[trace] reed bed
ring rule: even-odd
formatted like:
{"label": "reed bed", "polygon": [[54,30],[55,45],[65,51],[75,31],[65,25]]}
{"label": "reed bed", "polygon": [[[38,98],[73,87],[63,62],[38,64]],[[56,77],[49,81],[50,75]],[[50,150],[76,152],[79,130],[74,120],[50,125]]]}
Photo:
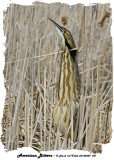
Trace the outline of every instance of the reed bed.
{"label": "reed bed", "polygon": [[[111,23],[111,11],[110,4],[97,4],[89,6],[85,6],[81,4],[70,6],[66,4],[58,3],[49,4],[37,2],[30,6],[24,6],[15,4],[11,4],[8,9],[4,13],[4,33],[6,37],[5,65],[4,70],[4,81],[6,92],[5,102],[2,120],[2,131],[1,140],[7,151],[14,150],[21,147],[31,147],[38,151],[43,151],[65,149],[73,149],[86,150],[90,152],[97,153],[102,152],[102,144],[110,143],[112,132],[111,122],[112,112],[112,74],[112,52]],[[72,137],[66,144],[66,138],[62,136],[58,129],[56,132],[53,125],[53,110],[57,101],[57,86],[60,63],[60,57],[61,51],[59,39],[55,29],[48,19],[49,17],[56,21],[59,24],[63,25],[71,31],[77,47],[79,50],[78,60],[81,82],[80,113],[79,111],[78,119],[79,123],[78,136],[74,141]],[[61,21],[61,17],[67,17],[66,24]],[[103,19],[107,11],[110,15]]]}

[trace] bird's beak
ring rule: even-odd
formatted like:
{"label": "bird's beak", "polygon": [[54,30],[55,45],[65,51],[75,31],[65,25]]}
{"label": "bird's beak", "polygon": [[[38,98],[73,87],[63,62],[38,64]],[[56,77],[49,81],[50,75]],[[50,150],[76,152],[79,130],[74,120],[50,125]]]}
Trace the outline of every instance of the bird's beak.
{"label": "bird's beak", "polygon": [[56,23],[56,22],[49,18],[50,21],[62,32],[63,31],[63,27],[62,27]]}

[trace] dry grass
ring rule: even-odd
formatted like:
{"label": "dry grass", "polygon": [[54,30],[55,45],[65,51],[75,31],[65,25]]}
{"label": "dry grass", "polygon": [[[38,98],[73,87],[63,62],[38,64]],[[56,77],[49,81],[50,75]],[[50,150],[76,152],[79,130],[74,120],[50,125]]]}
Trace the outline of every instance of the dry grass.
{"label": "dry grass", "polygon": [[[54,4],[37,3],[32,6],[23,6],[12,4],[6,11],[4,19],[4,33],[6,36],[5,64],[4,73],[6,92],[5,104],[3,113],[2,124],[2,131],[1,140],[4,145],[6,150],[13,150],[25,146],[29,146],[39,151],[41,150],[68,149],[74,148],[83,150],[87,150],[91,152],[97,153],[102,151],[102,144],[110,142],[112,132],[111,123],[112,99],[112,41],[110,33],[111,17],[105,19],[101,28],[98,24],[102,19],[107,11],[111,13],[111,10],[108,4],[97,4],[96,7],[90,6],[83,6],[81,3],[73,6],[69,6],[65,4],[58,3]],[[67,17],[67,24],[64,26],[71,31],[77,47],[82,47],[78,59],[81,81],[80,113],[78,118],[79,126],[78,137],[73,141],[73,137],[66,142],[65,137],[60,136],[59,127],[56,133],[53,124],[53,109],[57,101],[56,90],[57,79],[59,71],[60,53],[59,40],[57,35],[55,29],[48,19],[50,17],[60,24],[62,24],[61,17],[65,16]],[[73,114],[71,110],[71,117]]]}

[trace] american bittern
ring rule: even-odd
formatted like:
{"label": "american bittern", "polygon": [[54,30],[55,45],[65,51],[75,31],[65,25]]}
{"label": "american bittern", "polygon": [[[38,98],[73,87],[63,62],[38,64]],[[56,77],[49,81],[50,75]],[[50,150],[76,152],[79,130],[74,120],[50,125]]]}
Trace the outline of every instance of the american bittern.
{"label": "american bittern", "polygon": [[68,138],[71,134],[71,129],[69,129],[71,125],[71,108],[73,111],[73,133],[74,135],[77,118],[77,114],[79,109],[79,104],[78,106],[80,94],[80,81],[78,68],[77,59],[77,51],[71,49],[76,48],[76,47],[75,43],[71,34],[70,31],[63,27],[62,27],[56,23],[56,22],[51,19],[50,20],[56,27],[62,40],[61,45],[63,52],[61,56],[60,69],[59,77],[58,90],[58,101],[54,109],[54,123],[57,128],[59,125],[59,128],[63,135],[66,135],[67,133]]}

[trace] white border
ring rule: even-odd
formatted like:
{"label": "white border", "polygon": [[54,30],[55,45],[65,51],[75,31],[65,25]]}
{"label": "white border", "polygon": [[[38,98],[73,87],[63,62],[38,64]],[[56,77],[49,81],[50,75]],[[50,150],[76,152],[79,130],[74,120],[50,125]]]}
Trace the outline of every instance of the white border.
{"label": "white border", "polygon": [[[4,104],[5,98],[4,77],[3,79],[4,58],[4,56],[3,54],[5,50],[3,43],[5,43],[5,39],[3,31],[3,10],[5,10],[9,3],[15,3],[23,5],[30,5],[36,0],[1,0],[0,9],[0,122],[2,117]],[[4,147],[0,141],[0,159],[8,160],[10,159],[15,160],[18,154],[22,153],[23,154],[38,154],[36,151],[31,148],[25,148],[19,149],[15,151],[6,152],[4,151]],[[113,11],[114,7],[114,1],[112,0],[95,0],[97,1],[89,0],[85,0],[87,1],[81,0],[75,0],[77,1],[71,0],[40,0],[40,2],[44,2],[49,3],[58,2],[67,3],[71,5],[73,4],[82,3],[86,5],[88,5],[92,3],[109,3],[111,4],[112,12],[112,21],[113,23],[114,17]],[[94,158],[87,158],[90,159],[96,159],[101,160],[101,159],[105,160],[109,159],[112,160],[114,157],[113,153],[114,151],[114,134],[113,132],[111,142],[105,145],[103,145],[103,153],[101,154],[96,154],[98,155]],[[65,151],[61,150],[63,151],[58,151],[50,152],[52,151],[47,152],[43,152],[48,154],[50,153],[55,154],[90,154],[87,152],[79,151],[75,150],[71,151]],[[112,128],[114,131],[114,110],[113,108],[112,115]],[[111,34],[114,35],[114,24],[112,23],[112,27]],[[37,158],[19,158],[22,159],[27,159],[32,160]],[[0,125],[0,136],[1,134],[1,123]],[[60,159],[58,158],[53,158],[56,159]],[[61,158],[64,159],[68,159],[66,158]],[[75,159],[77,158],[73,158],[71,159]],[[47,158],[50,159],[52,158]],[[43,157],[42,159],[44,159]],[[80,159],[82,159],[81,157]],[[85,159],[87,159],[86,157]]]}

